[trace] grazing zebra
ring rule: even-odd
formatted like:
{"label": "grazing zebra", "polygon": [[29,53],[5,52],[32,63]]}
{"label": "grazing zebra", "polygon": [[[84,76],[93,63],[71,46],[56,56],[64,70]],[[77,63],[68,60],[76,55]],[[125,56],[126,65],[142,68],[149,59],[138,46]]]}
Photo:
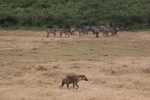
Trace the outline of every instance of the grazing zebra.
{"label": "grazing zebra", "polygon": [[77,28],[73,27],[71,27],[70,30],[70,35],[74,35],[74,34],[77,30]]}
{"label": "grazing zebra", "polygon": [[60,35],[60,37],[64,37],[63,36],[64,33],[65,37],[70,37],[71,33],[70,34],[70,29],[66,28],[60,28],[58,31]]}
{"label": "grazing zebra", "polygon": [[[110,26],[99,26],[100,32],[102,32],[104,37],[113,36],[117,35],[117,34],[119,30],[119,28],[118,27]],[[109,33],[110,33],[110,34],[109,35]]]}
{"label": "grazing zebra", "polygon": [[109,36],[109,32],[110,32],[109,28],[103,25],[98,27],[100,28],[100,32],[102,32],[104,37],[108,37]]}
{"label": "grazing zebra", "polygon": [[93,33],[96,37],[97,38],[99,38],[99,35],[101,32],[104,37],[113,36],[117,35],[117,34],[119,30],[119,28],[112,25],[103,25],[99,26],[86,26],[78,28],[73,27],[59,28],[55,27],[57,28],[49,28],[47,29],[47,33],[46,37],[49,37],[51,33],[54,37],[56,37],[56,33],[59,33],[59,36],[62,37],[63,37],[64,34],[65,36],[66,37],[71,37],[69,36],[74,35],[74,32],[78,32],[79,33],[79,37],[85,34],[88,34],[89,32]]}
{"label": "grazing zebra", "polygon": [[118,34],[119,28],[117,27],[111,27],[110,32],[111,32],[111,36],[114,36]]}
{"label": "grazing zebra", "polygon": [[96,35],[96,38],[99,38],[99,34],[101,30],[100,29],[99,27],[93,26],[89,29],[93,32],[92,33]]}
{"label": "grazing zebra", "polygon": [[52,34],[55,38],[56,36],[57,28],[48,28],[46,32],[47,33],[46,36],[47,38],[51,36],[49,35]]}
{"label": "grazing zebra", "polygon": [[83,26],[85,27],[81,27],[76,30],[79,32],[79,37],[83,35],[88,35],[90,31],[91,32],[92,32],[91,29],[91,27],[89,26]]}

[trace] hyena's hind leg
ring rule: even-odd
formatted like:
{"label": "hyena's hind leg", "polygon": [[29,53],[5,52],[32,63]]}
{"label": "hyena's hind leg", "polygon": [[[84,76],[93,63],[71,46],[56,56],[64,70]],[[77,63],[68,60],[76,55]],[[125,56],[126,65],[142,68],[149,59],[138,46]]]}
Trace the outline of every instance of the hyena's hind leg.
{"label": "hyena's hind leg", "polygon": [[78,82],[73,82],[73,88],[77,87],[76,88],[77,90],[79,87]]}
{"label": "hyena's hind leg", "polygon": [[60,87],[64,87],[65,83],[65,79],[63,79],[61,83]]}
{"label": "hyena's hind leg", "polygon": [[73,81],[72,85],[73,83],[73,88],[75,88],[75,83]]}
{"label": "hyena's hind leg", "polygon": [[67,79],[63,79],[60,87],[64,87],[65,83],[68,89],[69,87],[69,83]]}
{"label": "hyena's hind leg", "polygon": [[69,88],[69,83],[65,84],[67,85],[67,88]]}

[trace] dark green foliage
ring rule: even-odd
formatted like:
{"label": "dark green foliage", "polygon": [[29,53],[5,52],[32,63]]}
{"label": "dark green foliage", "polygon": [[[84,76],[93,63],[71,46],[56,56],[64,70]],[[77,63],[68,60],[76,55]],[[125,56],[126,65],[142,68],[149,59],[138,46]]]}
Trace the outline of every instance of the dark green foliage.
{"label": "dark green foliage", "polygon": [[144,27],[144,25],[150,25],[150,0],[0,0],[0,26],[3,27],[9,27],[18,26],[18,27],[25,26],[30,27],[28,26],[37,27],[51,27],[55,26],[64,27],[72,26],[93,25],[97,25],[105,23],[114,23],[114,24],[123,26],[128,27],[132,27],[136,28],[136,24],[137,25],[139,29],[139,26]]}

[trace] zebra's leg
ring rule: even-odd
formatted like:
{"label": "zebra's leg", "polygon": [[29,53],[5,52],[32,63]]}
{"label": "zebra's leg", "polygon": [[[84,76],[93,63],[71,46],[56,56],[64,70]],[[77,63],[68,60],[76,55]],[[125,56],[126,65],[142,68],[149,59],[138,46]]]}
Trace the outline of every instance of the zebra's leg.
{"label": "zebra's leg", "polygon": [[53,36],[56,37],[56,32],[55,33],[54,31]]}
{"label": "zebra's leg", "polygon": [[68,34],[68,38],[70,38],[71,34],[70,32],[66,33]]}
{"label": "zebra's leg", "polygon": [[48,32],[47,31],[46,37],[48,38],[50,33]]}
{"label": "zebra's leg", "polygon": [[96,34],[96,38],[99,38],[99,32],[94,33]]}
{"label": "zebra's leg", "polygon": [[63,36],[63,33],[62,32],[58,33],[60,34],[60,38],[64,37]]}
{"label": "zebra's leg", "polygon": [[82,32],[79,32],[79,37],[83,36],[82,35]]}
{"label": "zebra's leg", "polygon": [[108,37],[109,36],[109,32],[103,32],[103,36],[106,37]]}

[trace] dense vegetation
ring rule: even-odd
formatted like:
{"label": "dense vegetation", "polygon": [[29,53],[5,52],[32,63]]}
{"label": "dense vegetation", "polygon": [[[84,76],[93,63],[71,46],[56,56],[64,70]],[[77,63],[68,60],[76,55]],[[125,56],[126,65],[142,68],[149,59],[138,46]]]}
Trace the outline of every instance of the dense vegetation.
{"label": "dense vegetation", "polygon": [[60,27],[64,26],[68,26],[72,25],[76,26],[87,25],[96,25],[104,23],[109,23],[111,22],[116,24],[130,27],[135,28],[140,28],[146,27],[150,25],[150,0],[0,0],[0,26],[3,27],[31,27],[29,26],[35,27],[60,26]]}

